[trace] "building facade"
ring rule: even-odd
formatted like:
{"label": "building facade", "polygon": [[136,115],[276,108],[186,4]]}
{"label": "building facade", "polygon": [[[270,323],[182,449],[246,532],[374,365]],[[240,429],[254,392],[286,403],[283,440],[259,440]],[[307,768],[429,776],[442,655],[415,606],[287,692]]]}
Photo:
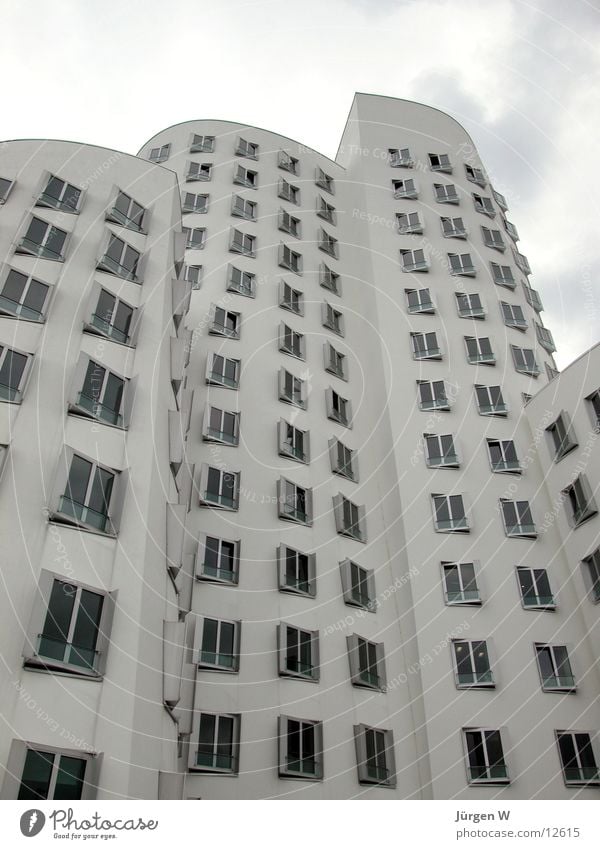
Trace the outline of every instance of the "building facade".
{"label": "building facade", "polygon": [[[0,486],[4,539],[10,540],[5,615],[2,619],[4,728],[0,741],[3,798],[596,798],[598,794],[598,533],[593,492],[599,480],[593,418],[599,412],[593,367],[574,383],[557,374],[552,337],[541,321],[542,306],[504,196],[493,188],[469,136],[452,118],[426,106],[390,98],[356,95],[335,161],[275,133],[222,121],[191,121],[161,131],[134,156],[63,142],[11,142],[0,157],[2,271],[0,297],[3,471]],[[559,505],[580,512],[550,521],[557,488],[574,490]],[[564,428],[581,435],[555,463]]]}

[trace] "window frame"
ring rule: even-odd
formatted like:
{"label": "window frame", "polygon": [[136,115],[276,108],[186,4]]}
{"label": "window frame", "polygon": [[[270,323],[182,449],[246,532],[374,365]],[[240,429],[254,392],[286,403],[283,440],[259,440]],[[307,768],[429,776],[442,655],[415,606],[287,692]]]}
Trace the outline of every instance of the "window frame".
{"label": "window frame", "polygon": [[[290,678],[318,683],[320,679],[320,660],[319,631],[302,628],[294,624],[282,621],[277,624],[278,668],[279,677]],[[310,654],[309,670],[305,672],[288,668],[288,629],[297,633],[296,647],[298,654],[302,654],[299,650],[301,645],[306,645],[306,641],[302,643],[302,635],[309,636],[308,642]],[[303,662],[296,660],[297,665]]]}
{"label": "window frame", "polygon": [[[235,585],[239,583],[241,539],[233,540],[218,537],[208,532],[202,534],[203,540],[202,549],[204,556],[200,559],[200,552],[201,544],[199,543],[195,558],[195,575],[198,580],[226,585]],[[207,570],[207,554],[210,549],[208,541],[215,540],[218,544],[216,551],[217,567],[214,574]],[[224,543],[233,547],[232,565],[234,567],[230,570],[220,568],[223,557],[222,552]],[[226,572],[231,577],[224,577]]]}
{"label": "window frame", "polygon": [[[569,730],[561,730],[555,730],[555,736],[563,779],[565,786],[595,786],[600,785],[600,775],[598,768],[596,757],[597,739],[597,733],[593,732]],[[561,737],[567,735],[571,736],[571,740],[576,758],[579,765],[577,768],[579,773],[578,777],[570,779],[566,771],[570,768],[564,762],[560,743]],[[591,751],[594,767],[585,767],[581,765],[581,750],[578,743],[575,742],[577,735],[587,735],[588,739],[587,743]],[[581,773],[586,769],[594,769],[594,775],[587,777]]]}
{"label": "window frame", "polygon": [[[79,749],[67,749],[50,745],[40,744],[20,739],[13,739],[10,747],[5,775],[2,787],[1,798],[15,800],[19,799],[23,777],[23,773],[28,752],[32,751],[53,756],[53,761],[48,791],[55,788],[56,775],[59,769],[60,759],[64,757],[85,761],[85,768],[82,783],[82,789],[80,801],[92,800],[96,799],[97,793],[98,777],[103,757],[102,754]],[[53,799],[53,793],[49,793],[45,800],[38,796],[32,798],[36,801],[49,801]],[[26,796],[21,801],[31,797]]]}
{"label": "window frame", "polygon": [[[256,274],[247,270],[238,268],[230,262],[227,267],[226,291],[235,293],[243,297],[256,298]],[[249,286],[243,285],[246,279],[247,279]],[[236,275],[239,275],[239,281],[235,280]]]}
{"label": "window frame", "polygon": [[[22,321],[33,322],[37,324],[42,324],[46,321],[55,291],[55,285],[41,279],[39,275],[10,266],[7,262],[3,269],[0,278],[0,315]],[[25,303],[27,295],[34,284],[47,288],[41,310],[28,307]],[[17,301],[3,294],[12,273],[20,278],[24,278],[25,282],[20,296],[21,300]],[[4,301],[14,305],[16,309],[4,306]],[[32,314],[27,316],[26,311]]]}
{"label": "window frame", "polygon": [[[359,505],[340,492],[333,496],[333,508],[336,531],[340,536],[344,536],[364,544],[367,542],[366,514],[366,510],[364,505]],[[349,524],[346,523],[345,508],[346,504],[349,505],[352,516],[355,517]]]}
{"label": "window frame", "polygon": [[567,514],[571,527],[577,528],[594,516],[598,514],[598,508],[590,485],[586,473],[580,472],[571,483],[561,491],[566,497]]}
{"label": "window frame", "polygon": [[[323,765],[323,722],[316,720],[309,720],[281,714],[278,718],[278,777],[287,780],[292,779],[306,781],[318,781],[323,779],[324,772]],[[291,760],[288,753],[289,726],[290,722],[299,723],[299,739],[303,741],[305,728],[313,726],[313,750],[314,772],[310,773],[302,770],[291,770],[288,765]],[[306,759],[301,757],[302,764]]]}
{"label": "window frame", "polygon": [[[240,430],[241,412],[223,409],[219,406],[212,404],[208,398],[204,411],[202,423],[202,440],[205,442],[216,443],[235,447],[239,445]],[[231,441],[223,435],[227,432],[223,430],[216,432],[210,426],[211,416],[212,410],[218,410],[221,414],[221,426],[226,415],[234,417],[234,429]]]}
{"label": "window frame", "polygon": [[[229,713],[217,713],[213,711],[200,710],[194,712],[192,739],[189,746],[188,769],[191,773],[222,774],[237,775],[239,771],[241,714]],[[220,721],[215,721],[212,743],[213,754],[212,756],[213,762],[212,766],[198,764],[201,725],[203,716],[211,716],[218,720],[222,717],[232,721],[231,727],[232,731],[231,740],[227,744],[231,751],[231,768],[220,767],[214,763],[215,759],[218,755],[218,747],[224,744],[219,742],[218,732]]]}
{"label": "window frame", "polygon": [[[483,602],[478,580],[479,566],[479,561],[475,560],[467,560],[463,561],[440,561],[442,580],[442,585],[444,592],[444,601],[446,606],[481,606]],[[451,592],[448,586],[448,574],[451,567],[456,567],[456,573],[458,578],[459,592]],[[474,589],[466,589],[471,583],[467,580],[466,582],[462,572],[462,567],[472,566],[473,575]],[[460,595],[460,598],[450,598],[451,595]],[[468,597],[470,593],[472,597]]]}
{"label": "window frame", "polygon": [[[194,665],[198,670],[231,674],[236,674],[240,671],[241,630],[242,624],[240,620],[230,620],[222,618],[216,618],[212,615],[195,614],[194,660]],[[204,639],[204,630],[207,621],[217,622],[215,638],[215,652],[210,652],[203,649]],[[220,646],[223,625],[232,626],[232,655],[227,655],[219,650]],[[214,662],[204,659],[203,654],[212,654],[216,657]],[[221,656],[231,658],[231,664],[218,662]]]}
{"label": "window frame", "polygon": [[[279,284],[279,292],[278,305],[283,309],[287,310],[295,315],[304,316],[304,292],[293,287],[284,279],[280,277]],[[289,289],[291,296],[290,300],[286,300],[286,289]],[[297,309],[294,302],[297,301]]]}
{"label": "window frame", "polygon": [[[345,604],[376,614],[379,605],[377,597],[375,579],[375,570],[363,567],[351,558],[346,558],[339,563],[343,599]],[[353,566],[357,573],[358,581],[353,583]],[[362,591],[360,587],[366,587],[366,594]]]}
{"label": "window frame", "polygon": [[[27,255],[58,262],[65,262],[66,257],[72,233],[62,228],[55,225],[43,218],[33,213],[27,217],[27,218],[20,230],[16,240],[15,249],[15,254]],[[45,225],[46,229],[42,238],[41,242],[37,243],[32,240],[27,238],[27,233],[35,220]],[[59,253],[46,248],[52,234],[52,230],[58,232],[64,236],[61,245]],[[25,242],[31,242],[31,247],[26,246]]]}
{"label": "window frame", "polygon": [[295,330],[282,320],[279,325],[278,334],[278,350],[283,353],[302,361],[306,361],[306,338],[305,334]]}
{"label": "window frame", "polygon": [[[354,633],[346,637],[347,650],[350,670],[350,681],[353,686],[380,692],[386,692],[387,681],[386,676],[384,642],[377,643]],[[362,662],[365,652],[367,656],[367,668],[363,667]],[[371,672],[375,666],[375,673]]]}
{"label": "window frame", "polygon": [[[315,598],[317,593],[316,554],[301,551],[285,543],[281,543],[277,548],[277,562],[278,584],[279,591],[295,595],[311,598]],[[298,565],[300,557],[306,557],[306,570],[307,576],[305,589],[301,584],[300,578],[296,577],[295,585],[288,583],[288,572],[287,568],[288,562],[288,551],[295,555],[296,571],[298,577]]]}
{"label": "window frame", "polygon": [[[534,652],[540,681],[542,692],[573,693],[577,691],[576,677],[574,674],[571,659],[573,653],[569,649],[568,644],[559,644],[535,641],[534,646]],[[540,658],[542,651],[546,651],[554,674],[548,678],[544,678]],[[556,652],[559,648],[564,651],[564,659],[561,661],[557,659]],[[560,675],[561,667],[565,665],[568,670],[568,674]],[[554,680],[554,684],[548,683]]]}
{"label": "window frame", "polygon": [[[474,384],[475,393],[475,398],[479,415],[486,416],[507,417],[508,413],[508,406],[504,400],[501,385],[495,385],[491,386],[480,384]],[[498,389],[502,402],[490,403],[482,406],[478,390],[486,390],[489,403],[493,400],[491,394],[491,389]],[[485,406],[490,408],[487,410],[483,408]]]}
{"label": "window frame", "polygon": [[[283,402],[300,409],[306,410],[308,403],[306,387],[306,381],[298,377],[283,366],[279,369],[278,376],[278,399]],[[294,397],[287,394],[285,386],[286,382],[285,375],[289,374],[292,380],[300,383],[300,401],[294,400]]]}
{"label": "window frame", "polygon": [[549,445],[551,446],[553,457],[555,463],[559,462],[564,457],[573,450],[578,447],[578,441],[569,415],[565,410],[561,410],[552,423],[545,428],[545,430],[549,437]]}
{"label": "window frame", "polygon": [[[219,386],[231,389],[238,390],[240,385],[241,359],[229,357],[216,351],[208,352],[205,379],[206,385]],[[219,376],[214,367],[216,358],[222,358],[225,366],[228,363],[234,363],[235,377],[232,379],[227,378],[224,373]]]}
{"label": "window frame", "polygon": [[[280,476],[277,480],[277,513],[279,519],[306,526],[311,527],[313,523],[313,495],[312,488],[297,483],[284,476]],[[296,507],[285,509],[288,504],[289,487],[293,487],[293,501],[296,506],[298,503],[299,494],[302,493],[301,497],[305,503],[303,512]]]}
{"label": "window frame", "polygon": [[[503,727],[493,728],[485,726],[481,727],[462,727],[461,732],[468,785],[506,785],[511,783],[505,757],[502,739]],[[484,751],[484,761],[482,765],[487,775],[474,777],[472,771],[476,768],[471,766],[469,745],[467,734],[473,734],[478,733],[480,736],[479,749]],[[488,740],[483,735],[492,734],[497,735],[501,756],[501,763],[491,764],[489,759]],[[499,770],[498,774],[492,776],[491,772],[494,767]]]}
{"label": "window frame", "polygon": [[[556,610],[556,605],[555,600],[551,588],[547,569],[539,567],[529,567],[522,564],[515,567],[515,572],[522,608],[525,610]],[[534,599],[533,603],[527,603],[528,596],[524,593],[524,585],[522,579],[522,573],[528,573],[532,588],[535,590],[535,596],[528,597]],[[539,592],[538,582],[540,579],[536,573],[543,573],[548,584],[548,588],[550,592],[550,596],[542,596]]]}
{"label": "window frame", "polygon": [[[234,512],[239,510],[241,472],[228,469],[220,468],[207,462],[201,464],[201,468],[198,491],[198,500],[199,506],[213,508],[230,512]],[[214,494],[221,499],[225,498],[223,491],[223,482],[224,476],[232,476],[233,482],[232,496],[230,500],[231,504],[224,503],[220,500],[217,501],[209,499],[208,480],[210,470],[216,470],[219,474],[219,492]]]}
{"label": "window frame", "polygon": [[[423,433],[423,439],[426,467],[433,469],[442,469],[446,468],[455,469],[459,468],[461,464],[459,455],[456,446],[453,434],[446,434]],[[445,437],[451,439],[452,452],[441,453],[437,455],[431,456],[429,448],[429,440],[437,440],[438,450],[442,452],[443,449],[441,440]],[[433,462],[438,456],[441,462]]]}
{"label": "window frame", "polygon": [[[332,387],[330,385],[325,391],[327,418],[349,429],[352,428],[353,421],[352,402],[347,398],[345,398]],[[335,396],[344,404],[346,412],[345,417],[336,411]]]}
{"label": "window frame", "polygon": [[[336,437],[331,437],[328,442],[331,469],[332,473],[343,477],[356,483],[359,481],[358,468],[358,453],[355,449],[351,449]],[[350,457],[349,462],[340,463],[339,450],[340,445],[344,449],[344,453],[349,451]]]}
{"label": "window frame", "polygon": [[[310,464],[310,433],[308,429],[299,428],[294,424],[281,417],[278,422],[278,454],[303,464]],[[303,449],[301,454],[298,453],[298,449],[295,445],[295,435],[296,431],[302,434],[302,441]],[[287,432],[288,428],[292,428],[294,432],[294,438],[293,443],[290,447],[287,437]]]}
{"label": "window frame", "polygon": [[[487,437],[485,441],[492,473],[507,474],[522,474],[523,468],[518,458],[514,439],[506,439]],[[492,445],[497,445],[502,459],[495,464],[492,458]],[[512,447],[516,460],[507,459],[507,453],[511,453],[510,445]]]}
{"label": "window frame", "polygon": [[[472,529],[471,523],[464,496],[462,493],[453,493],[449,494],[439,493],[432,493],[431,498],[434,530],[438,533],[470,533]],[[448,514],[450,518],[446,520],[439,520],[437,503],[436,499],[445,499]],[[454,517],[452,507],[454,503],[451,499],[460,498],[460,502],[462,506],[462,516]],[[441,527],[441,521],[448,525],[447,527]]]}
{"label": "window frame", "polygon": [[[500,510],[505,530],[505,535],[510,538],[536,539],[538,535],[533,518],[530,502],[524,500],[506,499],[502,498],[499,500],[500,506]],[[518,523],[513,525],[508,524],[504,508],[508,504],[514,505],[515,518],[519,519]],[[528,514],[531,519],[530,523],[521,521]],[[522,509],[516,505],[527,505]]]}
{"label": "window frame", "polygon": [[[363,724],[353,725],[359,785],[374,785],[382,787],[396,788],[396,768],[393,735],[393,730],[383,729]],[[369,772],[367,748],[367,736],[371,732],[377,741],[376,735],[383,735],[383,750],[378,744],[379,755],[383,751],[385,765],[376,764],[375,770],[384,772],[386,776],[382,779],[379,774],[375,775]]]}
{"label": "window frame", "polygon": [[[64,178],[59,176],[49,171],[44,171],[35,195],[34,207],[49,209],[64,213],[77,215],[80,213],[85,196],[87,190],[69,182]],[[61,197],[57,198],[47,194],[47,190],[52,180],[60,181],[63,185],[60,191]],[[63,197],[67,188],[74,189],[78,194],[77,201],[74,207],[64,202]]]}

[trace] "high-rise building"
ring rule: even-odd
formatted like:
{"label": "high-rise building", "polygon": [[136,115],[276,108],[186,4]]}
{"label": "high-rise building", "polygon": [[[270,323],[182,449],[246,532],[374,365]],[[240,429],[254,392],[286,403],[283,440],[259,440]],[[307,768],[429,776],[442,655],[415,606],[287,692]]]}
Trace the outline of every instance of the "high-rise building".
{"label": "high-rise building", "polygon": [[455,120],[431,107],[386,97],[356,95],[335,161],[276,133],[224,121],[190,121],[161,131],[134,156],[69,142],[7,142],[0,151],[0,406],[3,467],[0,489],[3,557],[1,792],[4,798],[336,798],[597,798],[600,778],[597,605],[600,595],[599,526],[593,490],[599,485],[597,348],[559,376],[552,355],[554,348],[506,200],[488,175],[469,136]]}

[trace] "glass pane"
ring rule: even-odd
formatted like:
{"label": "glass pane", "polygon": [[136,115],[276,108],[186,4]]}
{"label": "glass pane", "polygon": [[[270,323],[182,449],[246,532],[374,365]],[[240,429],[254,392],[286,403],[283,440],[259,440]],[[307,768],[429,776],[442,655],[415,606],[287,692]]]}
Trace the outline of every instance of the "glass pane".
{"label": "glass pane", "polygon": [[219,540],[212,537],[207,537],[205,546],[204,563],[205,571],[211,574],[216,574],[219,560]]}
{"label": "glass pane", "polygon": [[95,666],[95,652],[104,598],[99,594],[86,590],[82,590],[72,640],[72,647],[68,658],[69,662],[79,665],[92,668]]}
{"label": "glass pane", "polygon": [[124,380],[111,373],[108,376],[105,387],[102,402],[107,409],[116,413],[120,413],[125,383]]}
{"label": "glass pane", "polygon": [[88,506],[102,515],[107,516],[114,480],[114,475],[105,469],[97,468],[94,479],[89,498]]}
{"label": "glass pane", "polygon": [[103,383],[106,371],[103,367],[92,361],[89,361],[81,392],[87,398],[99,402]]}
{"label": "glass pane", "polygon": [[116,299],[112,294],[103,289],[102,289],[99,296],[98,302],[96,306],[95,313],[98,317],[107,322],[110,323],[112,316]]}
{"label": "glass pane", "polygon": [[25,761],[18,797],[19,800],[36,799],[47,799],[52,771],[55,755],[50,753],[28,750]]}
{"label": "glass pane", "polygon": [[134,310],[128,305],[122,302],[119,302],[114,317],[113,326],[123,334],[124,339],[127,339]]}
{"label": "glass pane", "polygon": [[58,228],[50,227],[46,243],[46,247],[56,256],[60,256],[66,237],[66,233]]}
{"label": "glass pane", "polygon": [[27,361],[27,357],[21,353],[8,349],[5,357],[0,368],[0,385],[16,390],[19,388]]}
{"label": "glass pane", "polygon": [[66,488],[66,496],[79,504],[84,504],[88,483],[92,468],[92,463],[75,454],[72,459],[69,475]]}
{"label": "glass pane", "polygon": [[32,280],[29,287],[23,302],[27,308],[41,314],[46,297],[50,287],[36,280]]}
{"label": "glass pane", "polygon": [[54,579],[43,629],[43,635],[40,640],[39,652],[44,657],[56,659],[61,661],[65,660],[65,653],[77,590],[76,586]]}
{"label": "glass pane", "polygon": [[209,654],[215,655],[217,651],[218,620],[206,618],[205,617],[202,638],[202,655]]}
{"label": "glass pane", "polygon": [[65,756],[60,757],[55,788],[53,798],[57,800],[74,800],[81,799],[84,778],[86,766],[86,761],[82,759]]}
{"label": "glass pane", "polygon": [[3,296],[17,303],[21,303],[21,297],[28,279],[26,275],[11,269],[6,278],[2,292]]}

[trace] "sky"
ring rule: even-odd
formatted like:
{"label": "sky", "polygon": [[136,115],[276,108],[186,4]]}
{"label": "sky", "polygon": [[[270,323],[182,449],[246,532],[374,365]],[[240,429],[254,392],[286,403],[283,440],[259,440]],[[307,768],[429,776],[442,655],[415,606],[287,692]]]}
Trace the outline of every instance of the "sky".
{"label": "sky", "polygon": [[562,368],[600,339],[600,156],[597,151],[600,132],[600,0],[293,0],[101,0],[0,0],[3,33],[0,71],[3,84],[0,138],[58,138],[90,143],[134,153],[159,130],[188,119],[219,118],[264,127],[297,140],[334,158],[355,91],[412,99],[440,108],[454,116],[470,133],[496,188],[508,197],[511,219],[521,234],[520,246],[532,265],[531,285],[540,291],[545,308],[544,318],[558,345],[557,364]]}

